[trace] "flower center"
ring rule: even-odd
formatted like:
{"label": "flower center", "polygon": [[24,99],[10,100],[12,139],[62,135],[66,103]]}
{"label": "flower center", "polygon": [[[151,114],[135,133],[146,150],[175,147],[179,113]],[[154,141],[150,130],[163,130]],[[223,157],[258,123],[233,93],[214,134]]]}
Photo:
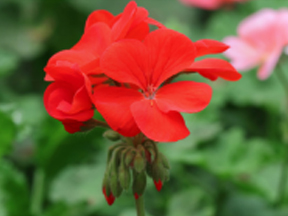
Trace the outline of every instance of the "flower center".
{"label": "flower center", "polygon": [[146,99],[151,99],[149,100],[154,99],[156,92],[157,88],[151,85],[148,85],[147,89],[145,89],[147,90],[143,92],[143,94]]}

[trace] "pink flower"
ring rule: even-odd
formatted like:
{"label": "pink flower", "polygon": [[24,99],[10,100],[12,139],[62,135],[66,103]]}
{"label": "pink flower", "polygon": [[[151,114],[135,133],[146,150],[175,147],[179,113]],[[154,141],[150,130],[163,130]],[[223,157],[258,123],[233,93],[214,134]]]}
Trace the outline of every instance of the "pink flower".
{"label": "pink flower", "polygon": [[180,0],[182,3],[187,5],[202,8],[208,10],[215,10],[221,7],[226,4],[226,5],[231,4],[238,2],[243,2],[248,0]]}
{"label": "pink flower", "polygon": [[262,9],[262,10],[254,14],[242,21],[238,27],[238,37],[232,36],[224,38],[224,43],[232,47],[223,54],[230,58],[233,66],[240,71],[246,71],[259,65],[258,74],[257,73],[258,78],[262,80],[266,79],[270,76],[278,61],[282,53],[284,47],[288,45],[288,10],[286,9],[275,10],[269,9]]}

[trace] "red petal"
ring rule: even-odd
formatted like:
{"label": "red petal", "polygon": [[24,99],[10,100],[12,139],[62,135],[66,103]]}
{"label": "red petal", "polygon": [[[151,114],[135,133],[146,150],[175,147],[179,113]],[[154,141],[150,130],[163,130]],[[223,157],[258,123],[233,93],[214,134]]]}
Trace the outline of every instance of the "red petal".
{"label": "red petal", "polygon": [[82,74],[78,66],[76,65],[74,65],[68,62],[63,62],[58,61],[56,65],[47,65],[44,69],[46,73],[50,75],[53,79],[53,80],[66,82],[68,81],[73,86],[77,88],[83,85],[83,81],[84,79]]}
{"label": "red petal", "polygon": [[[99,68],[99,57],[91,53],[83,51],[71,50],[63,50],[53,55],[49,60],[46,66],[57,65],[59,61],[60,62],[68,62],[72,64],[77,64],[83,72],[87,74],[94,73],[97,68]],[[47,81],[51,81],[51,79],[49,79],[49,74],[46,74],[45,80]],[[44,71],[48,72],[45,68]]]}
{"label": "red petal", "polygon": [[212,95],[212,88],[208,84],[204,83],[199,83],[191,81],[181,81],[170,84],[166,85],[159,89],[155,96],[157,105],[161,111],[166,112],[173,111],[193,113],[198,112],[204,109],[209,103],[211,99]]}
{"label": "red petal", "polygon": [[140,131],[137,126],[133,118],[130,108],[131,104],[137,101],[142,99],[144,97],[138,91],[130,89],[118,87],[104,87],[95,89],[94,95],[95,101],[95,105],[97,109],[102,115],[112,129],[120,133],[124,136],[133,136],[137,135]]}
{"label": "red petal", "polygon": [[100,60],[100,65],[106,75],[111,78],[119,82],[123,83],[127,83],[134,84],[143,89],[145,89],[147,85],[147,81],[145,76],[145,72],[149,70],[149,67],[147,57],[148,56],[147,51],[144,45],[140,41],[134,40],[129,40],[127,39],[113,44],[107,49],[103,55]]}
{"label": "red petal", "polygon": [[197,51],[197,57],[204,56],[202,55],[215,54],[221,53],[223,52],[229,48],[229,46],[221,42],[215,40],[207,39],[202,39],[204,40],[199,40],[194,43],[196,47]]}
{"label": "red petal", "polygon": [[160,192],[162,188],[163,184],[161,180],[159,179],[158,181],[154,180],[153,179],[154,183],[154,184],[157,190]]}
{"label": "red petal", "polygon": [[74,91],[68,83],[60,82],[54,82],[49,85],[44,93],[43,101],[44,99],[44,105],[47,111],[52,117],[57,119],[61,121],[66,120],[72,120],[79,121],[81,122],[86,121],[92,118],[94,113],[93,108],[92,110],[92,103],[90,103],[91,107],[83,107],[83,110],[82,110],[77,113],[69,113],[69,110],[66,111],[68,112],[64,112],[63,109],[58,109],[59,104],[64,102],[68,103],[72,103],[74,95]]}
{"label": "red petal", "polygon": [[205,59],[192,63],[188,69],[185,69],[185,71],[190,71],[197,72],[201,75],[209,79],[214,80],[215,80],[216,77],[220,77],[226,80],[231,81],[235,81],[239,80],[242,76],[241,74],[237,72],[235,68],[228,62],[224,60],[220,59],[216,59],[210,58],[209,59]]}
{"label": "red petal", "polygon": [[171,142],[179,140],[184,138],[189,135],[189,132],[185,125],[185,123],[182,117],[178,112],[172,111],[165,113],[160,110],[154,100],[143,99],[143,100],[136,102],[131,105],[131,110],[136,123],[142,132],[149,138],[155,141],[164,142]]}
{"label": "red petal", "polygon": [[107,24],[109,26],[111,26],[112,22],[115,16],[108,11],[104,10],[98,10],[93,12],[92,12],[89,16],[86,21],[85,28],[85,32],[93,25],[98,22],[103,22]]}
{"label": "red petal", "polygon": [[147,10],[145,8],[141,7],[137,7],[137,11],[136,11],[134,19],[133,18],[133,23],[131,24],[131,28],[134,28],[135,27],[141,23],[145,20],[146,20],[149,14]]}
{"label": "red petal", "polygon": [[128,31],[125,37],[126,38],[131,38],[136,39],[141,41],[145,39],[144,38],[149,34],[150,29],[147,23],[143,22],[141,23],[135,27]]}
{"label": "red petal", "polygon": [[75,133],[81,130],[81,127],[84,126],[83,122],[76,121],[72,120],[64,120],[66,121],[62,121],[62,125],[63,124],[66,131],[70,133]]}
{"label": "red petal", "polygon": [[166,29],[166,27],[161,23],[149,17],[147,17],[145,21],[149,24],[155,25],[156,26],[161,29]]}
{"label": "red petal", "polygon": [[151,73],[146,75],[152,78],[150,82],[154,84],[154,87],[157,87],[162,84],[165,80],[174,75],[180,72],[191,64],[196,56],[196,51],[195,47],[193,43],[189,38],[182,34],[175,31],[166,29],[153,31],[145,38],[144,42],[147,47],[151,63],[151,70],[148,71]]}
{"label": "red petal", "polygon": [[63,50],[53,55],[49,60],[47,64],[48,65],[53,64],[57,64],[58,61],[66,61],[71,63],[78,64],[81,68],[81,66],[86,64],[95,59],[96,56],[91,53],[83,52],[85,51],[67,50]]}
{"label": "red petal", "polygon": [[111,30],[107,24],[103,23],[97,23],[92,26],[87,29],[87,30],[83,35],[78,43],[70,49],[75,50],[89,52],[97,56],[101,55],[106,48],[112,43],[111,36]]}
{"label": "red petal", "polygon": [[114,41],[118,40],[123,39],[130,27],[136,14],[137,10],[137,6],[136,2],[132,1],[128,3],[120,17],[114,25],[113,24],[112,31],[113,39]]}

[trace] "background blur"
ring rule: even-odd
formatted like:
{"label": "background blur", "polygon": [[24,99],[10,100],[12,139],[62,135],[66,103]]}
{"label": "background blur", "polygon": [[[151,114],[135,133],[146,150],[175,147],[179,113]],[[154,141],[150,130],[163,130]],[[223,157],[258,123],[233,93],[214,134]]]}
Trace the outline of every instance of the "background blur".
{"label": "background blur", "polygon": [[[100,189],[104,173],[107,149],[112,143],[102,139],[103,130],[97,129],[87,133],[69,135],[64,129],[61,123],[48,116],[43,106],[42,97],[47,84],[43,80],[44,75],[43,68],[49,58],[58,51],[72,47],[82,35],[85,21],[89,13],[97,9],[106,9],[117,15],[121,12],[129,0],[0,0],[0,161],[0,216],[135,216],[134,199],[131,191],[124,194],[109,208]],[[161,192],[157,192],[150,178],[145,197],[148,216],[288,216],[288,185],[279,187],[281,173],[288,170],[282,168],[285,161],[285,150],[280,127],[284,105],[284,92],[274,73],[267,81],[256,80],[256,69],[242,75],[242,80],[234,83],[221,80],[211,82],[196,75],[187,75],[178,78],[202,81],[211,84],[214,90],[212,101],[204,111],[197,114],[184,115],[192,135],[179,143],[160,144],[161,150],[171,162],[171,179],[164,186]],[[210,12],[195,8],[189,8],[181,4],[176,0],[136,0],[138,4],[147,8],[151,16],[169,27],[185,34],[195,41],[204,38],[220,40],[229,35],[236,35],[236,28],[242,19],[264,7],[277,8],[288,6],[288,0],[253,0],[230,9],[226,9]],[[284,198],[282,203],[275,204],[283,193]]]}

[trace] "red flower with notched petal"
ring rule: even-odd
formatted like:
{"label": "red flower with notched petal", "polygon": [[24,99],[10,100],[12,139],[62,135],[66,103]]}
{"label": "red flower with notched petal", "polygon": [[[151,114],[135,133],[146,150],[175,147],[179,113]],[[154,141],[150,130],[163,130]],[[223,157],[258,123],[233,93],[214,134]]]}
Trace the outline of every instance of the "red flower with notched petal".
{"label": "red flower with notched petal", "polygon": [[210,86],[204,83],[199,83],[191,81],[184,81],[168,84],[163,84],[166,80],[180,72],[191,65],[197,53],[194,43],[184,35],[174,31],[165,29],[167,30],[157,30],[149,34],[145,39],[143,43],[137,40],[124,40],[113,44],[104,52],[100,62],[101,67],[107,76],[121,83],[128,83],[136,86],[139,88],[109,87],[98,88],[94,93],[96,107],[112,128],[125,136],[134,136],[141,131],[149,138],[156,141],[176,141],[185,138],[189,133],[184,121],[179,112],[195,113],[201,111],[209,104],[212,94],[212,90]]}
{"label": "red flower with notched petal", "polygon": [[54,81],[47,88],[44,94],[44,105],[47,111],[53,118],[57,119],[63,123],[67,132],[74,133],[79,131],[84,122],[92,118],[94,113],[93,108],[93,104],[91,98],[92,91],[90,82],[86,75],[82,73],[77,65],[72,65],[66,62],[58,62],[56,65],[47,66],[46,70],[49,75]]}

